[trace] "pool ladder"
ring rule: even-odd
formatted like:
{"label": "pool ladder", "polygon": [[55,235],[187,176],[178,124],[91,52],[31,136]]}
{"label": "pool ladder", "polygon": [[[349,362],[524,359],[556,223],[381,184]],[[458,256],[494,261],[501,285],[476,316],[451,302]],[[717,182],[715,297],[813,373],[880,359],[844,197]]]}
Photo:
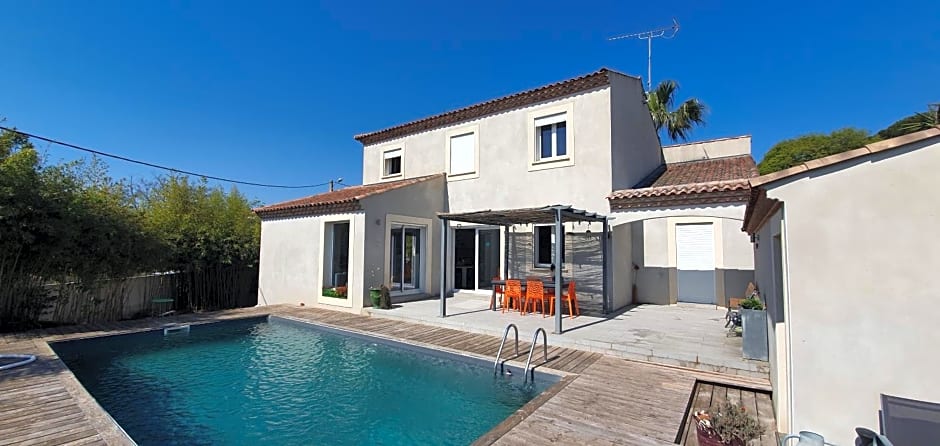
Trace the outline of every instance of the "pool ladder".
{"label": "pool ladder", "polygon": [[[494,363],[494,374],[503,370],[505,363],[509,360],[519,356],[519,348],[518,329],[515,324],[508,324],[504,332]],[[544,362],[548,362],[547,353],[547,334],[543,328],[537,328],[534,334],[528,355],[524,371],[524,381],[529,379],[531,371],[531,377],[534,381],[534,367],[530,367],[533,354],[537,346],[538,336],[541,332],[543,340],[543,350]],[[508,358],[501,363],[500,360],[502,352],[509,334],[510,329],[514,330],[515,340],[515,356]]]}

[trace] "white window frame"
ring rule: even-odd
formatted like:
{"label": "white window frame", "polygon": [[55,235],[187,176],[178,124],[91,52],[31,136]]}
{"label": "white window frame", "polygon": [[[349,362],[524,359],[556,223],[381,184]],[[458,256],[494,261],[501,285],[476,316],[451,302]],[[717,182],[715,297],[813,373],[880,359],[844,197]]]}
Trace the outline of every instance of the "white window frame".
{"label": "white window frame", "polygon": [[433,263],[429,256],[435,253],[433,221],[429,219],[393,214],[387,214],[385,221],[384,263],[383,271],[386,271],[382,280],[385,285],[391,285],[391,232],[394,225],[403,225],[423,228],[421,241],[424,247],[420,257],[422,272],[424,279],[421,287],[400,292],[396,290],[391,291],[391,295],[396,296],[431,292],[434,288],[432,267]]}
{"label": "white window frame", "polygon": [[[529,171],[572,166],[575,162],[575,142],[574,133],[575,125],[573,109],[573,103],[569,102],[562,104],[540,108],[527,113],[527,127],[529,155]],[[555,123],[564,121],[566,125],[566,137],[565,141],[566,151],[565,155],[546,158],[540,158],[541,149],[539,143],[539,121],[546,125],[546,117],[548,123]],[[553,143],[553,148],[557,149],[557,143]]]}
{"label": "white window frame", "polygon": [[[357,223],[357,214],[347,213],[326,216],[319,218],[319,231],[320,249],[319,256],[320,260],[316,268],[318,274],[316,279],[315,298],[317,303],[322,304],[349,308],[353,308],[355,296],[357,302],[361,299],[356,297],[362,284],[357,271],[354,275],[354,267],[362,262],[360,254],[355,251],[358,230]],[[347,279],[347,299],[342,299],[324,296],[321,291],[326,284],[324,278],[328,272],[332,277],[332,231],[327,230],[333,223],[349,223],[349,269]]]}
{"label": "white window frame", "polygon": [[[478,125],[471,125],[449,130],[445,134],[445,165],[448,173],[447,177],[448,181],[456,181],[477,178],[479,178],[480,150],[480,134]],[[455,174],[451,172],[451,138],[472,133],[474,136],[474,165],[472,171]]]}
{"label": "white window frame", "polygon": [[[405,168],[404,157],[405,151],[403,146],[394,146],[392,147],[384,148],[381,152],[380,166],[382,179],[398,178],[404,176],[404,166]],[[388,156],[394,154],[394,152],[398,152],[398,156],[400,159],[400,171],[397,173],[389,174],[386,169],[386,161],[396,156]]]}
{"label": "white window frame", "polygon": [[[551,237],[554,239],[555,235],[554,230],[556,225],[552,224],[537,224],[533,226],[532,238],[533,236],[533,266],[536,268],[550,268],[552,263],[551,261],[548,263],[539,263],[539,249],[538,236],[539,228],[546,227],[550,228]],[[565,247],[563,244],[562,249],[562,260],[561,264],[556,262],[556,268],[563,268],[563,266],[565,255]],[[555,249],[555,239],[551,243],[551,253],[550,257],[553,260]],[[562,241],[564,244],[565,236],[565,228],[563,224],[562,231]]]}

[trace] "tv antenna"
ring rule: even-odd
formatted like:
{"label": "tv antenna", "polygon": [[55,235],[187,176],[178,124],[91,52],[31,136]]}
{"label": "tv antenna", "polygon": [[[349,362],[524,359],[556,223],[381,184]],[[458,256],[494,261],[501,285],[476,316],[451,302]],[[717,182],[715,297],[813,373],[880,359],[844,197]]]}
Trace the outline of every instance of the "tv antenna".
{"label": "tv antenna", "polygon": [[656,38],[671,39],[676,35],[680,28],[679,22],[673,17],[673,24],[667,27],[663,27],[647,31],[623,35],[608,38],[608,41],[636,38],[643,40],[647,40],[648,52],[648,65],[647,88],[647,93],[651,92],[651,74],[652,52],[652,40]]}

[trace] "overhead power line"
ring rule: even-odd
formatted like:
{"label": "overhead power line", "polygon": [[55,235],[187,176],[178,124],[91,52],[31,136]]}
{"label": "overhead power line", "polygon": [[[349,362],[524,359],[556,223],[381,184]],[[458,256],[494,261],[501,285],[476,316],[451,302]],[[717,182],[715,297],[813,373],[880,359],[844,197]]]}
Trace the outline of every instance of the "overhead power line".
{"label": "overhead power line", "polygon": [[260,187],[290,189],[299,189],[320,187],[330,185],[331,181],[310,185],[283,185],[269,184],[237,180],[221,177],[203,174],[138,160],[119,155],[108,153],[45,137],[2,126],[0,126],[0,129],[22,135],[31,138],[66,147],[104,157],[111,158],[127,162],[164,170],[176,173],[206,178],[230,183]]}

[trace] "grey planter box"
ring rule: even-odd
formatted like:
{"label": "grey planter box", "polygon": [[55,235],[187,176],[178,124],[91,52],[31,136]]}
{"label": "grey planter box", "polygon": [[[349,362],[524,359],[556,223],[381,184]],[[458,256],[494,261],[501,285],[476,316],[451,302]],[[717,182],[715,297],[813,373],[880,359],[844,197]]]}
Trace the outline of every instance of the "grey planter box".
{"label": "grey planter box", "polygon": [[753,359],[767,361],[769,357],[766,311],[761,310],[741,309],[743,332],[743,356],[747,359]]}

